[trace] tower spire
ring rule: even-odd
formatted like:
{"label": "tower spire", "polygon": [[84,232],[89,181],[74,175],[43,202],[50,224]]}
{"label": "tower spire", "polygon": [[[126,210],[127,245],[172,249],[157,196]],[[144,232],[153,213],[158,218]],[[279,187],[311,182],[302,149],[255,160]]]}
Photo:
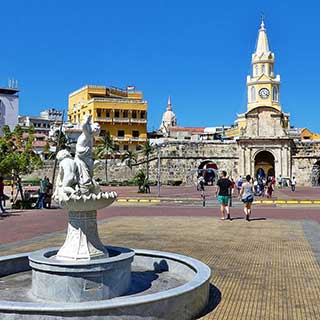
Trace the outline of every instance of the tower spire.
{"label": "tower spire", "polygon": [[261,23],[259,31],[258,36],[257,44],[255,54],[257,54],[259,55],[263,53],[267,53],[270,52],[268,40],[265,26],[264,21],[264,15],[262,15],[261,18]]}
{"label": "tower spire", "polygon": [[169,95],[167,105],[167,111],[172,111],[171,97]]}

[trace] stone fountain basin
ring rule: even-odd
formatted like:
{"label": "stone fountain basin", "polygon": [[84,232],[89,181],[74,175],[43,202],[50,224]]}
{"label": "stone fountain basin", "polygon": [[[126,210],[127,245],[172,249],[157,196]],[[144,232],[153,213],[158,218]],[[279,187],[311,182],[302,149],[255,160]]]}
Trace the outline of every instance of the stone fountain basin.
{"label": "stone fountain basin", "polygon": [[[5,320],[19,319],[24,320],[57,320],[65,319],[122,320],[147,319],[153,320],[166,319],[193,319],[201,313],[208,303],[209,295],[209,281],[211,274],[210,268],[203,263],[190,257],[166,252],[136,249],[132,269],[132,281],[130,290],[122,296],[106,300],[74,303],[52,303],[35,298],[31,294],[31,273],[28,259],[29,253],[10,256],[0,258],[0,319]],[[114,250],[118,247],[105,247],[110,250]]]}
{"label": "stone fountain basin", "polygon": [[117,198],[117,193],[112,191],[110,192],[100,192],[97,194],[83,195],[79,196],[77,195],[73,195],[67,200],[60,201],[60,205],[64,208],[68,210],[73,212],[90,211],[98,210],[110,206]]}

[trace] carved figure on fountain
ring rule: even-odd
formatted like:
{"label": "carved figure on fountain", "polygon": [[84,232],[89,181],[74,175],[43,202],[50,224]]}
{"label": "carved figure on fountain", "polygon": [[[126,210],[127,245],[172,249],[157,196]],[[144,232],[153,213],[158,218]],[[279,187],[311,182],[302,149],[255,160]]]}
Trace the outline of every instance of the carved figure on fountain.
{"label": "carved figure on fountain", "polygon": [[78,172],[78,168],[74,160],[68,150],[63,149],[58,152],[56,157],[59,163],[59,170],[56,182],[56,186],[55,191],[53,196],[55,200],[59,202],[68,200],[71,195],[77,193],[79,189],[78,182],[79,175]]}
{"label": "carved figure on fountain", "polygon": [[92,115],[87,115],[84,117],[84,121],[82,125],[82,133],[77,140],[76,149],[75,161],[78,167],[80,192],[87,195],[92,193],[97,194],[101,191],[97,183],[93,177],[94,162],[92,158],[92,154],[94,141],[94,136],[99,135],[100,127],[98,123],[91,123]]}

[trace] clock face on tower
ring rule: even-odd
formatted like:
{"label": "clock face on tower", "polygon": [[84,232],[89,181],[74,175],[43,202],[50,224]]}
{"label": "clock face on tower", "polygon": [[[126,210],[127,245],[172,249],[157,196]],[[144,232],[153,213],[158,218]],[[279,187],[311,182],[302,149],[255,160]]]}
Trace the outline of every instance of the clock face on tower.
{"label": "clock face on tower", "polygon": [[261,88],[259,91],[259,96],[264,99],[268,98],[270,94],[269,90],[266,88]]}

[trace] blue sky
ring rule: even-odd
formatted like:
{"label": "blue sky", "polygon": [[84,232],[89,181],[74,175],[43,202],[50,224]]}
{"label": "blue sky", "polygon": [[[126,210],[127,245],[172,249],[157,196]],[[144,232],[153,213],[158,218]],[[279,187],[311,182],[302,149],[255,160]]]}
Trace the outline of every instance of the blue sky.
{"label": "blue sky", "polygon": [[158,127],[166,107],[167,96],[171,95],[174,110],[181,126],[211,126],[232,124],[238,113],[246,112],[246,76],[250,71],[250,58],[255,46],[260,20],[260,13],[264,12],[270,47],[276,58],[275,72],[281,75],[281,102],[284,111],[291,113],[291,124],[297,127],[308,127],[314,131],[320,131],[319,116],[320,24],[318,15],[320,4],[315,1],[294,2],[290,1],[217,1],[207,0],[197,1],[127,0],[117,1],[97,0],[93,1],[73,0],[14,0],[1,3],[0,86],[6,85],[9,78],[18,79],[20,90],[20,114],[38,114],[43,108],[50,107],[61,109],[67,106],[68,94],[86,84],[102,84],[124,87],[130,83],[142,90],[149,107],[149,130]]}

